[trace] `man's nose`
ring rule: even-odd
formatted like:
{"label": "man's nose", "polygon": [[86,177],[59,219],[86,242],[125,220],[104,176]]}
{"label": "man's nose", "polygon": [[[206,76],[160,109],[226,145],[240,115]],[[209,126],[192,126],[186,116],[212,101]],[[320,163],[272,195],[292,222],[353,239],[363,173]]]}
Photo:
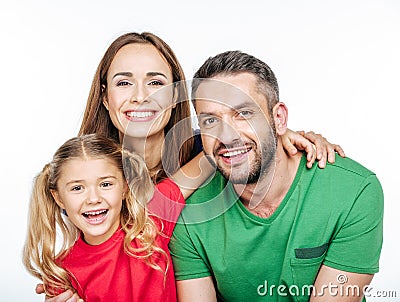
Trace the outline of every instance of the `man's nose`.
{"label": "man's nose", "polygon": [[236,126],[234,122],[224,120],[220,122],[219,129],[217,136],[217,137],[220,141],[222,143],[225,145],[230,145],[235,143],[241,140],[241,138],[238,127]]}

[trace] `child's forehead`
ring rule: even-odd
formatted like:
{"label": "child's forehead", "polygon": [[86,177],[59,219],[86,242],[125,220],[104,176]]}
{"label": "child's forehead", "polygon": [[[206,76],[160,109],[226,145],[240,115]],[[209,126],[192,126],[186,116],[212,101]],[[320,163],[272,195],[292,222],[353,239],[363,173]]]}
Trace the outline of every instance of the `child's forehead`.
{"label": "child's forehead", "polygon": [[74,171],[74,173],[78,173],[93,172],[93,173],[104,170],[120,171],[120,167],[115,160],[109,157],[103,156],[84,156],[78,157],[70,158],[64,162],[61,168],[61,172],[66,170],[70,171]]}

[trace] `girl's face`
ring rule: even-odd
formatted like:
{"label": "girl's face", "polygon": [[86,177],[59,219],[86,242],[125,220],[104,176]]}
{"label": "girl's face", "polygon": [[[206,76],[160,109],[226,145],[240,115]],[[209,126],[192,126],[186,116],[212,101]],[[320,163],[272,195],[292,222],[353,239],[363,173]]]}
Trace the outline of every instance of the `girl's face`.
{"label": "girl's face", "polygon": [[68,217],[73,224],[83,232],[84,238],[87,243],[93,245],[97,245],[106,241],[119,228],[122,204],[127,187],[127,185],[121,172],[118,168],[111,160],[105,159],[87,159],[80,158],[69,160],[63,164],[59,179],[57,183],[57,191],[52,191],[53,196],[60,207],[66,210]]}
{"label": "girl's face", "polygon": [[149,44],[142,44],[137,43],[124,46],[118,51],[111,64],[107,76],[107,97],[103,101],[105,106],[109,112],[110,117],[115,127],[119,130],[121,139],[124,135],[134,138],[141,138],[145,139],[154,135],[160,135],[164,136],[163,130],[167,124],[170,118],[173,105],[173,89],[172,85],[173,79],[170,67],[155,47]]}

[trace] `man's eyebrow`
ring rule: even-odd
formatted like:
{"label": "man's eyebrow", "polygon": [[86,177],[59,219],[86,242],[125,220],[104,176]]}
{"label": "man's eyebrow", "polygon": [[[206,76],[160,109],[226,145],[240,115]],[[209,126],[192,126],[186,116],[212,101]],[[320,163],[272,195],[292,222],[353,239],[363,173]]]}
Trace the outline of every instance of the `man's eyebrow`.
{"label": "man's eyebrow", "polygon": [[[225,104],[230,110],[235,111],[239,111],[244,108],[256,108],[260,109],[258,104],[254,101],[252,100],[251,100],[232,106]],[[211,112],[206,111],[199,113],[198,116],[215,116],[215,112]]]}
{"label": "man's eyebrow", "polygon": [[240,110],[244,108],[255,108],[253,107],[259,108],[259,106],[255,101],[251,100],[244,102],[239,104],[235,106],[230,107],[231,109],[236,111]]}
{"label": "man's eyebrow", "polygon": [[213,116],[215,115],[215,112],[202,112],[198,114],[198,117],[202,117]]}

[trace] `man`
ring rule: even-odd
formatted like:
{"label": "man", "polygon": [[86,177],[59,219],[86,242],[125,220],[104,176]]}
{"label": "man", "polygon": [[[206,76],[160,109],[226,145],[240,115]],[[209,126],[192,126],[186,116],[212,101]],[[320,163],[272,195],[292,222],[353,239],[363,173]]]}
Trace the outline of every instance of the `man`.
{"label": "man", "polygon": [[234,51],[220,54],[207,60],[195,75],[192,91],[202,137],[204,151],[218,170],[212,179],[190,197],[174,232],[170,245],[177,280],[178,296],[181,301],[307,301],[363,301],[363,293],[377,271],[382,241],[383,195],[380,184],[375,174],[350,159],[337,157],[335,164],[328,165],[325,169],[305,168],[305,155],[288,156],[282,147],[281,137],[286,131],[288,115],[286,106],[280,101],[277,80],[267,64],[245,53]]}

